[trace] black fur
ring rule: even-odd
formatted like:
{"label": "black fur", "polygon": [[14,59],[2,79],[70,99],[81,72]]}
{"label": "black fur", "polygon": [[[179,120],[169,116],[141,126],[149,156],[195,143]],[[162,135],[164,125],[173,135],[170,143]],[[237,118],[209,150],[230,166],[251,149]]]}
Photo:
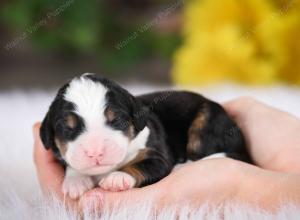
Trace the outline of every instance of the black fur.
{"label": "black fur", "polygon": [[[188,159],[193,160],[197,160],[215,153],[222,152],[227,153],[227,156],[248,162],[252,161],[251,160],[246,150],[245,141],[241,131],[233,120],[231,120],[223,108],[218,104],[205,98],[198,94],[191,92],[181,91],[164,91],[143,95],[138,97],[159,119],[163,126],[166,133],[166,137],[167,143],[172,151],[175,163],[180,163],[184,162]],[[207,107],[208,115],[208,120],[199,134],[201,142],[201,150],[194,155],[188,155],[186,149],[188,138],[188,131],[198,112]]]}
{"label": "black fur", "polygon": [[[126,90],[121,87],[117,84],[110,80],[106,78],[94,75],[87,75],[86,77],[94,81],[94,82],[98,82],[102,84],[107,87],[109,91],[106,95],[107,102],[107,106],[112,106],[115,111],[119,113],[120,116],[124,115],[128,117],[124,118],[121,117],[121,124],[125,125],[128,124],[129,120],[132,122],[135,127],[136,132],[141,131],[146,126],[148,114],[147,113],[147,108],[138,100]],[[120,127],[123,131],[125,129]]]}
{"label": "black fur", "polygon": [[[59,90],[57,95],[51,105],[48,112],[45,117],[42,123],[40,130],[40,136],[43,143],[46,149],[51,149],[54,153],[55,157],[64,165],[66,165],[65,161],[62,159],[61,154],[54,140],[57,138],[64,142],[70,141],[75,139],[85,130],[84,124],[80,116],[73,113],[74,107],[73,103],[66,101],[63,97],[65,92],[69,85],[70,84],[66,84]],[[74,115],[77,119],[78,123],[76,127],[71,129],[66,125],[65,121],[65,117],[70,114]]]}
{"label": "black fur", "polygon": [[[168,91],[153,93],[135,97],[115,83],[105,78],[88,74],[86,77],[92,80],[96,83],[100,83],[107,87],[106,102],[107,107],[113,110],[117,117],[112,121],[106,123],[114,129],[120,130],[127,134],[130,126],[134,125],[134,135],[136,135],[147,126],[150,130],[150,135],[146,145],[148,150],[147,155],[144,159],[132,165],[143,174],[144,179],[139,186],[143,186],[156,182],[169,174],[175,164],[184,162],[188,159],[197,160],[215,153],[222,152],[227,153],[227,156],[237,159],[249,162],[250,158],[246,150],[244,138],[238,126],[231,120],[222,107],[218,104],[205,98],[198,94],[190,92]],[[76,116],[79,123],[75,129],[71,129],[66,126],[64,122],[64,117],[72,112],[74,106],[70,103],[64,100],[63,95],[70,84],[67,84],[60,89],[57,96],[53,102],[42,124],[40,133],[42,141],[47,149],[51,148],[58,159],[62,160],[58,149],[53,139],[58,138],[63,141],[73,140],[84,131],[84,123],[80,116]],[[197,115],[203,111],[206,114],[205,118],[206,122],[199,132],[198,137],[201,144],[197,150],[190,155],[187,151],[187,144],[189,140],[189,130]]]}

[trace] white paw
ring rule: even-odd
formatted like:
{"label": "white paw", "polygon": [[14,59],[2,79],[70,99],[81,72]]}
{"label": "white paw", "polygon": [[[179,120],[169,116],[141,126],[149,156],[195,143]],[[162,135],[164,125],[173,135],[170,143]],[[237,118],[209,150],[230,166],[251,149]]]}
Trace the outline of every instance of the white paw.
{"label": "white paw", "polygon": [[109,174],[105,177],[99,182],[99,185],[102,189],[110,191],[122,191],[127,190],[133,188],[136,182],[136,180],[130,175],[124,172],[118,171],[117,171]]}
{"label": "white paw", "polygon": [[69,195],[69,197],[73,199],[77,199],[79,197],[87,191],[93,188],[94,186],[93,179],[92,181],[91,177],[85,176],[66,176],[63,183],[62,190],[64,194],[65,195]]}

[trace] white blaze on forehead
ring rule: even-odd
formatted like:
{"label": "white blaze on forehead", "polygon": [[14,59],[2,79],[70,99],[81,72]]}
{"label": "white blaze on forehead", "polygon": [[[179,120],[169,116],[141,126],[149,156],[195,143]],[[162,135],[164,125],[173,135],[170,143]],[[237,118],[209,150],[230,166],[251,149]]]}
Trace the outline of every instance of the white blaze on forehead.
{"label": "white blaze on forehead", "polygon": [[65,100],[71,102],[75,104],[75,113],[83,117],[85,121],[89,124],[96,121],[95,120],[104,122],[105,120],[104,112],[106,103],[105,96],[107,92],[107,88],[99,82],[95,82],[88,78],[84,77],[80,77],[71,81],[69,86],[66,91],[65,96],[64,95]]}
{"label": "white blaze on forehead", "polygon": [[[110,169],[115,169],[117,165],[126,163],[135,158],[135,157],[141,149],[145,148],[150,132],[149,128],[147,126],[131,141],[122,131],[114,129],[107,125],[106,124],[105,110],[106,106],[106,95],[108,90],[101,82],[95,82],[87,77],[83,76],[72,81],[71,81],[69,86],[66,90],[64,97],[65,100],[74,104],[75,108],[74,112],[84,119],[85,131],[73,141],[68,143],[68,149],[65,155],[66,160],[73,168],[77,167],[82,172],[89,174],[86,168],[87,163],[83,163],[79,164],[78,155],[82,154],[82,149],[105,147],[106,149],[106,153],[110,159],[117,155],[119,162],[113,162],[117,164]],[[102,171],[97,171],[100,175]],[[93,175],[96,174],[92,170]]]}

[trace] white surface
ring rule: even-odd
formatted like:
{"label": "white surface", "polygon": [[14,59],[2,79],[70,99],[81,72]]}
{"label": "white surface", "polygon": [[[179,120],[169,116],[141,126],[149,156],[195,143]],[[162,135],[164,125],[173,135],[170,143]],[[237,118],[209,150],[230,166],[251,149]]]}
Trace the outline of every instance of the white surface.
{"label": "white surface", "polygon": [[206,160],[213,159],[222,158],[226,157],[226,153],[217,153],[213,154],[209,156],[203,158],[202,160]]}
{"label": "white surface", "polygon": [[[32,141],[31,127],[34,122],[42,120],[50,103],[54,97],[54,93],[35,91],[25,93],[21,91],[0,93],[0,182],[0,219],[65,219],[72,218],[61,209],[55,203],[51,205],[44,203],[39,196],[39,189],[32,160]],[[271,105],[291,113],[300,117],[300,89],[279,86],[262,89],[263,88],[248,88],[231,85],[224,85],[207,88],[197,89],[202,94],[217,101],[222,102],[239,96],[248,95],[252,96]],[[261,219],[264,214],[256,210],[236,208],[228,208],[225,217],[229,219]],[[146,205],[145,208],[133,209],[130,216],[130,209],[120,211],[119,219],[142,219],[150,216]],[[290,207],[283,210],[277,215],[277,219],[299,219],[300,211]],[[211,219],[218,219],[218,209],[208,214],[207,207],[204,206],[195,213],[195,219],[200,219],[206,215]],[[129,86],[130,90],[135,93],[142,93],[152,91],[159,88],[149,86]],[[174,214],[170,211],[161,216],[160,219],[174,219]],[[183,209],[182,216],[184,220],[187,216],[186,213]],[[266,214],[266,219],[274,217]]]}

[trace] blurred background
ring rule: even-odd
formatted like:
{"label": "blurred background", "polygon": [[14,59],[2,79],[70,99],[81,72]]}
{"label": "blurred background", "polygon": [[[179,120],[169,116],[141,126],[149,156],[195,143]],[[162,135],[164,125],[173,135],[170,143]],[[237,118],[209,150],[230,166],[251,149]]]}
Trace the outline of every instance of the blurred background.
{"label": "blurred background", "polygon": [[300,84],[300,6],[297,0],[183,0],[97,0],[84,1],[74,0],[1,0],[0,17],[0,90],[16,89],[55,88],[74,76],[86,72],[97,72],[122,82],[162,85],[170,85],[199,86],[227,82],[255,85],[266,85],[281,84],[294,86]]}
{"label": "blurred background", "polygon": [[171,83],[171,65],[173,54],[180,45],[182,41],[180,34],[184,1],[156,0],[157,1],[140,0],[85,1],[71,0],[16,0],[3,2],[0,12],[1,20],[0,29],[1,49],[0,60],[1,72],[0,85],[1,89],[8,88],[44,88],[60,86],[63,82],[77,75],[87,72],[93,72],[102,74],[119,81],[140,82],[167,84]]}

